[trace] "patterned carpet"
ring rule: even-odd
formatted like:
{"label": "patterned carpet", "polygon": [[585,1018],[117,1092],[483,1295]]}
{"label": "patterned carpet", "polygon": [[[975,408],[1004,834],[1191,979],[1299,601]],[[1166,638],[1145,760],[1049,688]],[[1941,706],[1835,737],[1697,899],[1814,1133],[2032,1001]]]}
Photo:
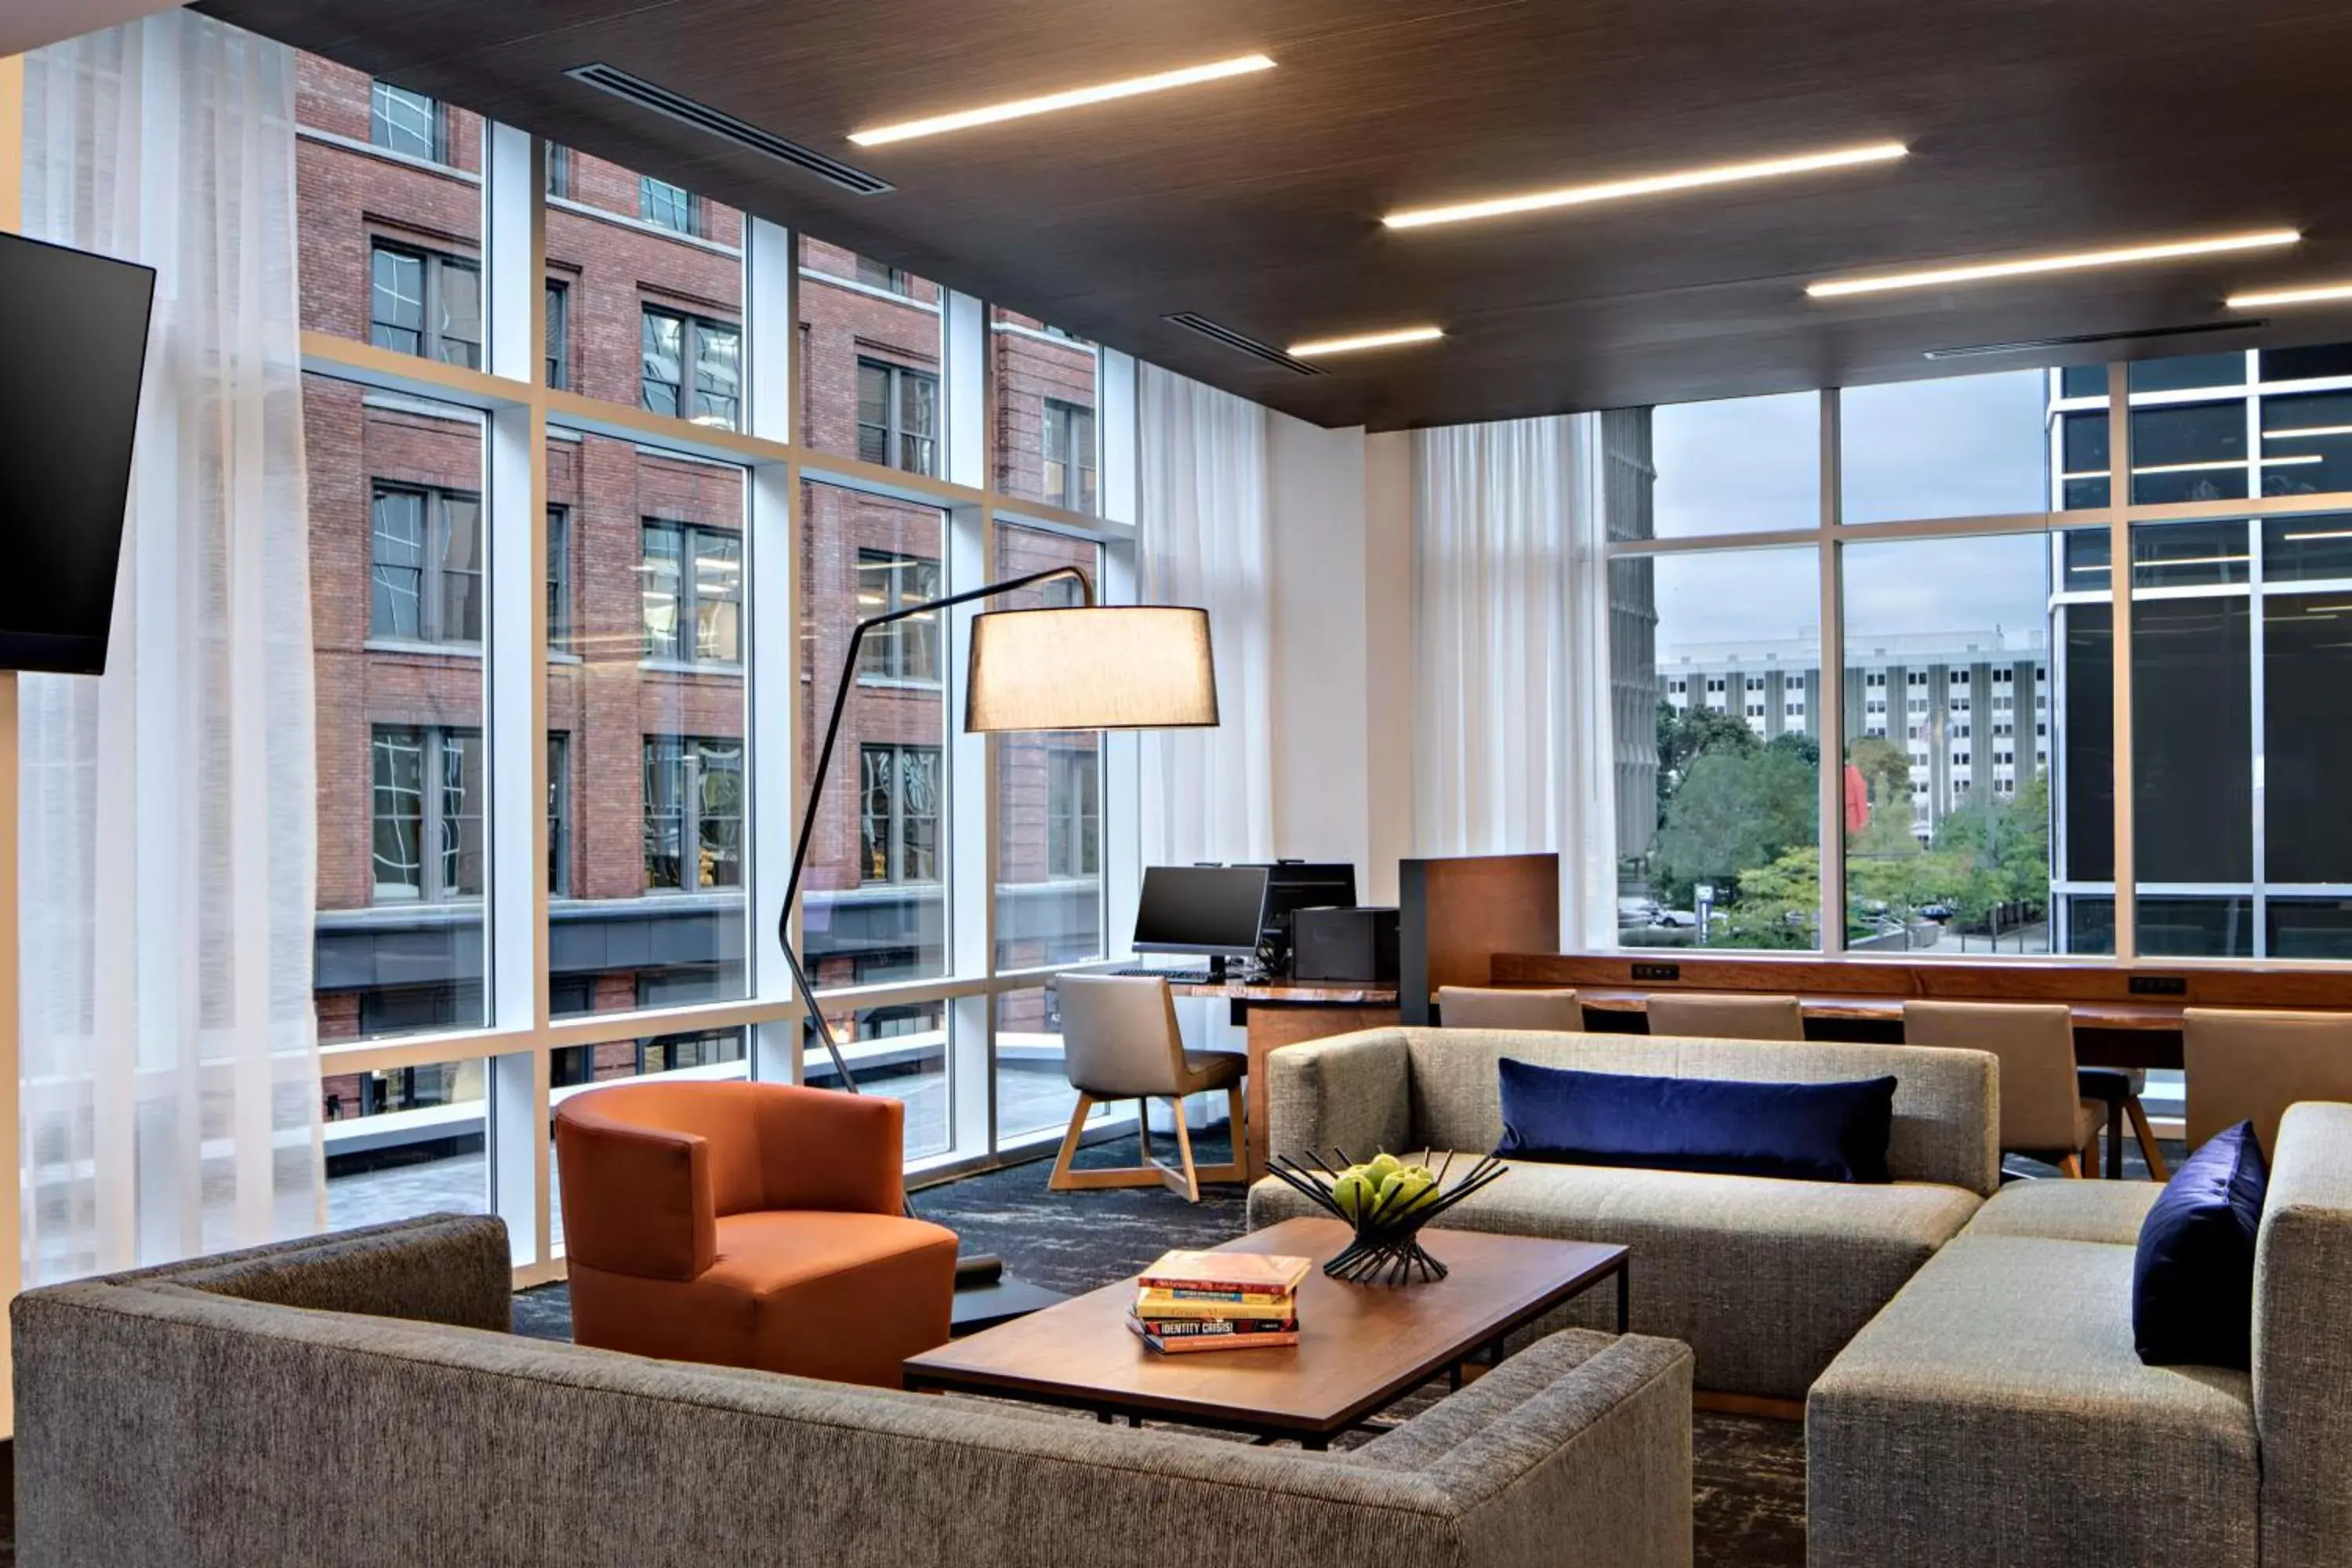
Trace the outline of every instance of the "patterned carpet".
{"label": "patterned carpet", "polygon": [[[1201,1205],[1192,1205],[1160,1188],[1057,1194],[1045,1190],[1046,1165],[1035,1163],[927,1189],[913,1195],[918,1214],[958,1231],[967,1253],[992,1253],[1003,1258],[1009,1274],[1052,1289],[1076,1294],[1134,1273],[1169,1247],[1212,1246],[1244,1230],[1243,1189],[1236,1184],[1205,1188]],[[1794,1424],[1701,1413],[1694,1420],[1696,1555],[1700,1568],[1801,1568],[1804,1560],[1802,1431]],[[516,1331],[556,1339],[570,1334],[566,1288],[558,1284],[521,1293],[516,1298]],[[1137,1145],[1129,1139],[1100,1145],[1079,1156],[1079,1167],[1134,1163]],[[1207,1164],[1228,1158],[1223,1132],[1196,1136],[1195,1158]],[[1395,1414],[1406,1416],[1443,1395],[1443,1384],[1434,1384],[1399,1403]]]}

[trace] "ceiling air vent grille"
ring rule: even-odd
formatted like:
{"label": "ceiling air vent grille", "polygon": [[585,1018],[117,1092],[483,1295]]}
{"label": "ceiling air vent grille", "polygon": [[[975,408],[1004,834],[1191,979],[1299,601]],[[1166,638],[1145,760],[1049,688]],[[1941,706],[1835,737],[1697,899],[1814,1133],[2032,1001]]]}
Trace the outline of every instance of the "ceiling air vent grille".
{"label": "ceiling air vent grille", "polygon": [[853,194],[867,195],[888,192],[894,188],[889,183],[610,65],[593,63],[570,68],[565,74],[583,83],[716,137],[792,165]]}
{"label": "ceiling air vent grille", "polygon": [[1194,312],[1185,311],[1167,315],[1164,320],[1209,338],[1223,345],[1302,375],[1323,375],[1327,372]]}

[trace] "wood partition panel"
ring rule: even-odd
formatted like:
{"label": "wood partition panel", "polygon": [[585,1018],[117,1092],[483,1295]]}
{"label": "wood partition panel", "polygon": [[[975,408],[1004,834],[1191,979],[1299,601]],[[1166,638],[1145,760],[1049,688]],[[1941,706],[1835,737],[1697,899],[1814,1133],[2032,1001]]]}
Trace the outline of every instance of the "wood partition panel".
{"label": "wood partition panel", "polygon": [[1408,859],[1400,863],[1400,1001],[1405,1024],[1428,1025],[1434,994],[1441,985],[1487,985],[1497,953],[1555,952],[1560,941],[1559,856],[1548,854]]}

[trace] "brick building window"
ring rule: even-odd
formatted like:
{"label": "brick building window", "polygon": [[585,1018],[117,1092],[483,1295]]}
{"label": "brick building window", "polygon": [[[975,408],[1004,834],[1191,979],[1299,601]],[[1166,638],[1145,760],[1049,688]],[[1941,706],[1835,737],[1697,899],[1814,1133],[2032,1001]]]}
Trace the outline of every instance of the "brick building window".
{"label": "brick building window", "polygon": [[861,748],[861,881],[866,882],[935,882],[940,879],[940,843],[941,752],[935,746],[866,745]]}
{"label": "brick building window", "polygon": [[546,148],[545,174],[545,195],[561,200],[572,197],[572,169],[571,150],[566,144],[549,142]]}
{"label": "brick building window", "polygon": [[379,241],[371,247],[370,341],[376,347],[476,369],[481,368],[483,335],[479,271],[476,261]]}
{"label": "brick building window", "polygon": [[858,456],[861,460],[927,475],[937,474],[938,377],[929,372],[861,357],[857,363],[858,408]]}
{"label": "brick building window", "polygon": [[642,317],[642,405],[647,411],[730,429],[738,427],[740,396],[740,328],[677,311],[646,306]]}
{"label": "brick building window", "polygon": [[570,846],[569,837],[571,789],[569,773],[570,735],[557,731],[547,736],[548,892],[555,898],[570,895]]}
{"label": "brick building window", "polygon": [[647,658],[687,663],[740,664],[741,653],[742,559],[740,533],[669,521],[646,519],[642,529],[641,593]]}
{"label": "brick building window", "polygon": [[447,162],[446,114],[438,100],[379,79],[373,83],[370,106],[370,142],[378,148],[439,163]]}
{"label": "brick building window", "polygon": [[723,1029],[658,1037],[637,1042],[636,1071],[641,1075],[719,1065],[743,1059],[742,1031]]}
{"label": "brick building window", "polygon": [[645,738],[645,878],[648,889],[693,891],[742,887],[743,748],[740,740],[655,734]]}
{"label": "brick building window", "polygon": [[551,389],[569,389],[569,342],[570,294],[568,282],[550,279],[545,286],[544,310],[546,345],[545,384]]}
{"label": "brick building window", "polygon": [[658,227],[690,236],[700,235],[700,205],[697,198],[682,187],[646,175],[640,175],[640,218]]}
{"label": "brick building window", "polygon": [[479,644],[482,632],[483,563],[479,497],[468,493],[379,483],[375,488],[371,511],[371,637],[379,639],[432,643]]}
{"label": "brick building window", "polygon": [[[859,679],[867,682],[909,682],[936,686],[940,679],[940,624],[936,614],[916,616],[870,631],[860,650]],[[868,549],[858,553],[857,605],[861,619],[884,615],[938,598],[941,595],[940,565],[937,560]]]}
{"label": "brick building window", "polygon": [[868,286],[904,296],[912,294],[912,276],[898,268],[862,255],[856,256],[856,268],[857,280]]}
{"label": "brick building window", "polygon": [[482,736],[478,731],[420,726],[374,726],[372,731],[373,894],[376,902],[436,901],[480,898],[484,886],[486,790]]}
{"label": "brick building window", "polygon": [[570,552],[571,535],[569,509],[562,505],[550,505],[547,513],[547,639],[550,649],[568,652],[572,637],[571,577]]}
{"label": "brick building window", "polygon": [[1093,409],[1048,397],[1044,404],[1043,471],[1045,500],[1070,510],[1091,514],[1095,510],[1097,482],[1095,418]]}
{"label": "brick building window", "polygon": [[1100,872],[1100,819],[1098,752],[1091,747],[1057,746],[1047,749],[1047,876],[1064,879],[1093,878]]}

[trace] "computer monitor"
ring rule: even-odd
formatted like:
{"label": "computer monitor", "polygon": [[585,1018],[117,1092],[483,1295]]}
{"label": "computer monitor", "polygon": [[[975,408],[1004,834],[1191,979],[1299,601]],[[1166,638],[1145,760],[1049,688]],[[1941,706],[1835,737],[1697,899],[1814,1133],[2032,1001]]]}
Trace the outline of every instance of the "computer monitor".
{"label": "computer monitor", "polygon": [[1132,946],[1139,952],[1206,953],[1212,957],[1212,975],[1222,978],[1226,956],[1254,956],[1261,938],[1269,879],[1267,867],[1192,867],[1153,866],[1144,870]]}
{"label": "computer monitor", "polygon": [[1302,861],[1277,861],[1265,868],[1270,878],[1261,940],[1285,951],[1291,942],[1291,915],[1300,908],[1353,908],[1357,902],[1355,867],[1350,863],[1313,863]]}

